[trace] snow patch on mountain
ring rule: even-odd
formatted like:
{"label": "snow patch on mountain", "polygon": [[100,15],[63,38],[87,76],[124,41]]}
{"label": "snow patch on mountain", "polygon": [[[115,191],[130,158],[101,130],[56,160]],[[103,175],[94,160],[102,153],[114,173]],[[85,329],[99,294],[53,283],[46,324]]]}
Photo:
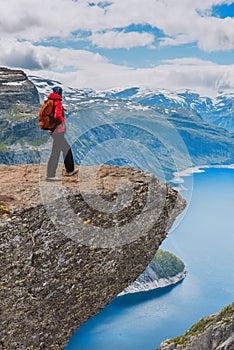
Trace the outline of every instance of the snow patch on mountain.
{"label": "snow patch on mountain", "polygon": [[77,108],[78,105],[87,107],[102,104],[108,106],[110,103],[112,111],[120,109],[124,102],[130,110],[145,111],[151,109],[157,109],[164,108],[160,111],[164,114],[177,113],[182,110],[186,110],[186,113],[191,113],[198,118],[200,118],[209,123],[223,128],[232,133],[234,132],[234,93],[222,93],[214,98],[202,95],[189,89],[172,91],[164,89],[154,89],[139,87],[132,87],[125,89],[118,88],[101,91],[97,91],[89,89],[81,89],[64,86],[57,81],[45,80],[31,75],[30,78],[37,87],[41,98],[45,98],[51,91],[54,85],[62,86],[64,93],[64,106],[71,104]]}

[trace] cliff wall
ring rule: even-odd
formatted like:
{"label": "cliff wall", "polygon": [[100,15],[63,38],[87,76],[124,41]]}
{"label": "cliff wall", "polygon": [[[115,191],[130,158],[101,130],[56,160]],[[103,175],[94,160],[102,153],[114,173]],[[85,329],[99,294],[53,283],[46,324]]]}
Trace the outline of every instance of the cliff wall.
{"label": "cliff wall", "polygon": [[204,318],[194,325],[183,335],[174,339],[164,341],[158,350],[207,350],[234,350],[234,302],[232,304],[226,307],[218,313]]}
{"label": "cliff wall", "polygon": [[0,145],[0,163],[12,165],[14,164],[37,163],[40,161],[38,146],[46,142],[49,136],[38,127],[37,117],[39,109],[39,95],[37,90],[32,81],[30,81],[24,72],[20,70],[16,70],[0,67],[0,128],[1,132]]}
{"label": "cliff wall", "polygon": [[0,166],[1,180],[0,209],[1,213],[1,293],[0,297],[1,309],[1,349],[64,349],[73,332],[86,320],[97,313],[143,272],[152,259],[176,217],[185,208],[185,202],[177,192],[164,183],[159,182],[152,174],[128,167],[103,166],[89,167],[80,167],[78,175],[72,178],[63,176],[63,171],[60,167],[62,182],[53,183],[44,181],[45,165]]}
{"label": "cliff wall", "polygon": [[30,81],[25,73],[21,70],[16,70],[0,67],[0,109],[5,109],[9,108],[13,104],[18,103],[22,103],[28,105],[34,105],[39,103],[39,96],[36,88],[34,84]]}

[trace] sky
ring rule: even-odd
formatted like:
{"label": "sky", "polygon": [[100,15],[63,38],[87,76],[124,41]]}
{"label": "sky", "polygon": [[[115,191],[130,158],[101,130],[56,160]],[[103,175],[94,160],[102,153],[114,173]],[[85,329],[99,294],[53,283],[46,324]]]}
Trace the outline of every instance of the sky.
{"label": "sky", "polygon": [[5,1],[0,2],[0,66],[23,69],[27,74],[57,80],[70,87],[87,88],[101,90],[115,88],[125,88],[133,86],[140,86],[152,89],[167,89],[171,91],[189,89],[208,96],[215,96],[219,93],[232,93],[234,88],[234,1],[208,0],[98,0],[11,0]]}

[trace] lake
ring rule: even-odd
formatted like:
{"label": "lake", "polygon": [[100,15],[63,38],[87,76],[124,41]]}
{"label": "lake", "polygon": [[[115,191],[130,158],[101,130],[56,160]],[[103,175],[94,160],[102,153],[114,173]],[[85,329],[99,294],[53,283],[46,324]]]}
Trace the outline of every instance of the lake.
{"label": "lake", "polygon": [[[92,318],[80,327],[70,340],[65,350],[154,350],[165,339],[180,335],[194,323],[202,317],[216,312],[234,300],[234,261],[233,257],[234,243],[234,169],[226,168],[209,168],[202,172],[193,174],[193,187],[191,200],[186,211],[161,247],[175,254],[185,262],[188,274],[184,281],[175,286],[152,291],[127,295],[115,298],[112,302],[96,316]],[[184,186],[191,186],[191,177],[184,177]],[[188,191],[181,191],[182,196],[189,198]]]}

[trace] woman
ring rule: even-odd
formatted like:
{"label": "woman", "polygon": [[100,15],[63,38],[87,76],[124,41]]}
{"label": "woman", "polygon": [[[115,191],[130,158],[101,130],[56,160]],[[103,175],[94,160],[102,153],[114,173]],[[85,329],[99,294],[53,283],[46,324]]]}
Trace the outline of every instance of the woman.
{"label": "woman", "polygon": [[54,102],[54,118],[57,123],[56,129],[48,131],[53,139],[52,151],[48,162],[47,169],[47,178],[46,176],[47,181],[58,181],[61,179],[56,176],[56,172],[58,165],[60,154],[62,152],[67,176],[72,176],[76,174],[78,170],[74,168],[74,162],[72,153],[71,148],[68,142],[65,137],[66,128],[65,121],[64,111],[62,103],[62,88],[58,86],[54,86],[52,92],[48,95],[48,99],[52,99]]}

